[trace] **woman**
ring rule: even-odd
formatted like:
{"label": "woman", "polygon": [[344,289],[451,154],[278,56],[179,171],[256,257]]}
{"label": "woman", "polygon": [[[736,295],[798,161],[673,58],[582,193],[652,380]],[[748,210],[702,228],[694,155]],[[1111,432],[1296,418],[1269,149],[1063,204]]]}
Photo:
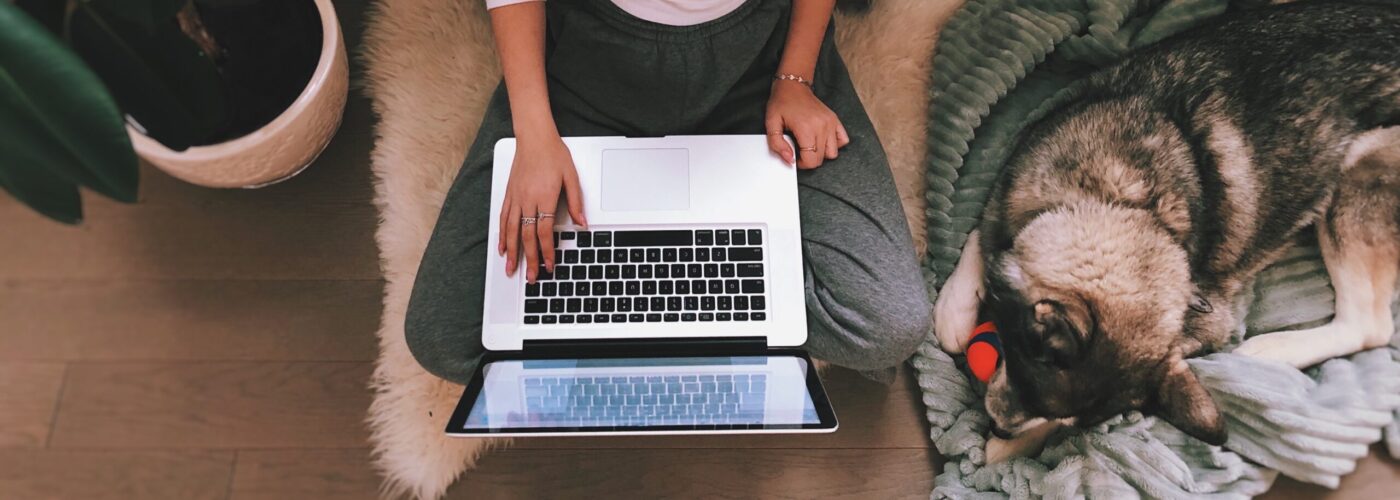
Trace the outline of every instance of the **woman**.
{"label": "woman", "polygon": [[[929,307],[904,217],[884,154],[832,41],[830,22],[834,0],[487,0],[505,81],[493,97],[477,137],[449,193],[417,276],[405,323],[409,349],[428,371],[455,382],[468,382],[483,351],[480,339],[485,272],[523,273],[533,282],[540,266],[553,269],[551,223],[523,224],[521,219],[555,211],[562,194],[572,219],[586,226],[575,169],[562,136],[645,136],[713,134],[767,134],[771,150],[801,170],[798,174],[809,332],[806,348],[813,356],[847,367],[887,375],[911,354],[930,328]],[[500,138],[517,138],[517,149],[501,216],[502,234],[487,235],[493,147]],[[484,269],[487,245],[507,257],[506,269]],[[782,138],[786,132],[796,141],[796,152]]]}

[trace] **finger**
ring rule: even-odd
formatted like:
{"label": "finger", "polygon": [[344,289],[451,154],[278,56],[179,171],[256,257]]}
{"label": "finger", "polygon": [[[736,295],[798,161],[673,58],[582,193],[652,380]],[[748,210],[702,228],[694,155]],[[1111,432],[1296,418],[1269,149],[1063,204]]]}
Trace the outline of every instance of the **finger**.
{"label": "finger", "polygon": [[[540,251],[540,258],[545,268],[552,273],[556,263],[554,259],[555,248],[554,233],[554,218],[539,218],[536,227],[535,238],[537,238]],[[553,213],[554,206],[546,207],[537,207],[536,213]]]}
{"label": "finger", "polygon": [[770,149],[788,164],[792,166],[795,162],[794,152],[791,145],[783,139],[783,123],[780,116],[770,113],[765,121],[765,128]]}
{"label": "finger", "polygon": [[831,127],[823,137],[825,137],[825,146],[824,151],[826,160],[832,160],[837,158],[839,153],[839,140],[835,127]]}
{"label": "finger", "polygon": [[505,237],[506,245],[506,276],[513,276],[518,264],[520,217],[520,212],[518,205],[512,204],[507,213],[506,226],[507,228]]}
{"label": "finger", "polygon": [[844,147],[850,143],[850,138],[843,124],[839,121],[839,117],[837,120],[837,137],[839,142],[838,147]]}
{"label": "finger", "polygon": [[[571,218],[578,224],[586,228],[588,224],[584,213],[583,202],[579,180],[576,169],[570,164],[570,168],[566,169],[564,180],[564,188],[567,206]],[[549,209],[554,211],[554,206]]]}
{"label": "finger", "polygon": [[798,137],[797,144],[799,151],[799,160],[797,164],[799,168],[806,169],[811,169],[820,166],[823,155],[822,153],[824,145],[820,143],[818,134],[813,130],[803,130],[799,131],[794,131],[794,135]]}
{"label": "finger", "polygon": [[[521,243],[525,259],[524,265],[527,282],[534,283],[537,277],[540,264],[540,244],[537,229],[539,225],[537,221],[533,224],[521,224]],[[521,209],[523,217],[535,217],[536,213],[528,203]]]}
{"label": "finger", "polygon": [[506,251],[506,235],[508,222],[509,208],[512,205],[511,198],[508,193],[500,211],[498,223],[498,255],[505,256]]}

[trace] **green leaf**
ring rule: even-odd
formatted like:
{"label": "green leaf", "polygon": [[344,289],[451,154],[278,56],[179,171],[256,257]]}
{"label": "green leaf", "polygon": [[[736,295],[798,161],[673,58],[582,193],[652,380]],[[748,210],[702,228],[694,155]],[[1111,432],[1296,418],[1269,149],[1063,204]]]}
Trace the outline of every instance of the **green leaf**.
{"label": "green leaf", "polygon": [[[26,203],[51,216],[76,220],[80,216],[74,184],[81,184],[120,201],[135,202],[137,191],[137,161],[119,111],[99,80],[82,62],[56,38],[12,4],[0,0],[0,171],[4,171],[6,188]],[[58,189],[65,182],[69,189]]]}
{"label": "green leaf", "polygon": [[100,77],[125,112],[144,129],[147,135],[176,151],[211,142],[227,120],[226,92],[216,66],[181,30],[173,18],[158,21],[149,32],[111,12],[98,3],[80,3],[70,19],[70,40],[74,48]]}

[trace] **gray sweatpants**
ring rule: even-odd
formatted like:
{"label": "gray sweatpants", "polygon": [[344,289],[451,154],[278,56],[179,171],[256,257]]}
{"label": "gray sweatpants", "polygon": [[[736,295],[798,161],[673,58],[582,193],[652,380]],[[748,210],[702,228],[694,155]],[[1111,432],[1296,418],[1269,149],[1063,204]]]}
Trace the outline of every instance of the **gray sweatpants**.
{"label": "gray sweatpants", "polygon": [[[566,136],[717,134],[764,134],[765,107],[788,27],[790,6],[787,0],[750,0],[734,12],[716,20],[690,27],[664,26],[632,17],[607,0],[551,0],[547,5],[549,32],[547,64],[551,104],[560,133]],[[906,360],[930,329],[930,311],[905,220],[883,150],[837,52],[829,28],[816,71],[815,94],[838,115],[852,139],[837,159],[798,174],[809,332],[806,349],[815,357],[858,370],[884,370]],[[481,336],[484,273],[504,271],[485,268],[486,251],[494,251],[494,235],[488,233],[493,144],[513,131],[505,89],[502,85],[492,98],[477,137],[447,197],[416,278],[405,325],[408,346],[416,358],[429,372],[456,382],[467,383],[483,353]]]}

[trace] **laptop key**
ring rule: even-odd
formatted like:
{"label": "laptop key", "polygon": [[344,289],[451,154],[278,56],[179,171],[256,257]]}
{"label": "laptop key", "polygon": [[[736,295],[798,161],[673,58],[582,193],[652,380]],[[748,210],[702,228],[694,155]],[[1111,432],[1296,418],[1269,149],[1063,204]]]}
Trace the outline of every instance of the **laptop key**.
{"label": "laptop key", "polygon": [[748,321],[749,317],[748,313],[742,312],[735,312],[734,315],[734,321]]}
{"label": "laptop key", "polygon": [[749,308],[748,297],[744,296],[739,296],[734,298],[735,310],[748,310]]}
{"label": "laptop key", "polygon": [[577,323],[584,324],[589,324],[593,322],[593,316],[586,314],[581,314],[576,316]]}
{"label": "laptop key", "polygon": [[715,314],[713,313],[703,312],[699,314],[699,321],[705,322],[709,322],[714,320]]}
{"label": "laptop key", "polygon": [[616,303],[616,299],[611,297],[610,297],[600,299],[599,306],[600,310],[605,313],[611,313],[615,311]]}
{"label": "laptop key", "polygon": [[697,317],[696,313],[682,313],[681,316],[682,321],[689,322],[695,322]]}
{"label": "laptop key", "polygon": [[735,229],[731,230],[732,238],[732,244],[737,246],[748,245],[747,241],[746,232],[741,229]]}
{"label": "laptop key", "polygon": [[616,249],[613,251],[612,260],[616,263],[624,263],[628,262],[628,251],[624,249]]}
{"label": "laptop key", "polygon": [[602,296],[607,295],[607,282],[600,281],[596,281],[591,283],[592,291],[591,295],[598,296]]}
{"label": "laptop key", "polygon": [[682,308],[682,298],[680,297],[673,296],[666,299],[666,309],[669,311],[680,311]]}
{"label": "laptop key", "polygon": [[666,311],[666,299],[662,297],[652,297],[650,300],[650,310],[655,311]]}
{"label": "laptop key", "polygon": [[676,322],[680,319],[678,313],[664,313],[664,322]]}
{"label": "laptop key", "polygon": [[742,281],[742,292],[748,294],[758,294],[764,292],[764,284],[763,280],[753,279],[747,279]]}
{"label": "laptop key", "polygon": [[576,233],[572,232],[560,232],[558,233],[560,240],[575,240]]}
{"label": "laptop key", "polygon": [[728,230],[715,230],[715,245],[730,245],[730,234]]}
{"label": "laptop key", "polygon": [[542,295],[546,297],[552,297],[557,295],[557,284],[552,282],[547,282],[542,284]]}
{"label": "laptop key", "polygon": [[559,324],[573,324],[575,319],[574,315],[566,315],[568,314],[559,316]]}
{"label": "laptop key", "polygon": [[763,242],[762,234],[761,230],[755,229],[751,229],[747,231],[747,237],[749,245],[761,245]]}
{"label": "laptop key", "polygon": [[596,254],[595,250],[591,249],[585,249],[580,251],[579,257],[580,263],[585,264],[591,264],[595,263],[596,259],[595,258]]}
{"label": "laptop key", "polygon": [[586,231],[579,231],[577,235],[576,245],[580,248],[587,248],[593,245],[592,241],[593,233]]}
{"label": "laptop key", "polygon": [[644,264],[639,266],[637,274],[639,278],[646,279],[651,279],[653,276],[653,266]]}
{"label": "laptop key", "polygon": [[716,306],[716,297],[712,296],[705,296],[701,298],[701,310],[707,311],[711,311],[715,310]]}
{"label": "laptop key", "polygon": [[628,315],[628,321],[636,323],[644,322],[645,318],[644,314],[637,313],[633,313]]}
{"label": "laptop key", "polygon": [[628,257],[630,262],[636,263],[640,263],[645,261],[645,250],[640,248],[634,248],[629,250]]}
{"label": "laptop key", "polygon": [[712,245],[714,236],[713,231],[709,230],[695,230],[694,245]]}
{"label": "laptop key", "polygon": [[545,315],[541,317],[541,322],[544,324],[556,324],[558,321],[558,317],[554,315]]}
{"label": "laptop key", "polygon": [[730,278],[735,277],[736,269],[734,264],[727,263],[720,266],[720,276],[726,278]]}
{"label": "laptop key", "polygon": [[719,276],[719,270],[717,264],[705,264],[703,269],[704,273],[704,277],[709,278],[715,278]]}
{"label": "laptop key", "polygon": [[739,293],[739,280],[735,279],[729,279],[724,281],[725,285],[725,293],[730,294],[735,294]]}
{"label": "laptop key", "polygon": [[607,247],[612,245],[612,233],[607,231],[598,231],[593,233],[593,245],[600,247]]}
{"label": "laptop key", "polygon": [[679,261],[684,262],[690,262],[694,260],[694,250],[691,248],[681,248],[678,253]]}
{"label": "laptop key", "polygon": [[762,277],[764,273],[763,265],[758,263],[745,263],[741,264],[738,264],[736,269],[738,277]]}
{"label": "laptop key", "polygon": [[594,313],[598,312],[599,302],[599,298],[588,298],[583,300],[583,312]]}
{"label": "laptop key", "polygon": [[646,322],[661,322],[662,318],[662,313],[650,313],[646,315]]}
{"label": "laptop key", "polygon": [[722,247],[711,248],[711,260],[715,262],[722,262],[727,260],[726,249]]}
{"label": "laptop key", "polygon": [[718,309],[724,311],[728,311],[733,309],[732,297],[726,296],[719,296],[718,299]]}
{"label": "laptop key", "polygon": [[535,283],[528,283],[526,286],[526,297],[536,297],[540,296],[541,288],[541,284],[537,282]]}
{"label": "laptop key", "polygon": [[708,285],[708,293],[715,295],[723,293],[723,280],[715,279],[713,280],[709,280]]}
{"label": "laptop key", "polygon": [[703,262],[708,262],[710,259],[710,248],[696,248],[696,261]]}
{"label": "laptop key", "polygon": [[657,294],[657,281],[644,281],[642,289],[643,295],[653,295]]}
{"label": "laptop key", "polygon": [[736,247],[728,249],[728,260],[736,262],[755,262],[763,260],[762,249],[757,247]]}
{"label": "laptop key", "polygon": [[673,282],[669,281],[660,281],[658,284],[658,293],[665,295],[670,295],[674,293],[673,286]]}
{"label": "laptop key", "polygon": [[561,281],[565,281],[570,279],[571,269],[569,266],[560,264],[562,265],[555,265],[553,273],[554,279]]}
{"label": "laptop key", "polygon": [[731,313],[722,312],[716,314],[716,321],[731,321]]}
{"label": "laptop key", "polygon": [[697,295],[704,294],[706,290],[706,281],[702,279],[691,280],[691,293]]}
{"label": "laptop key", "polygon": [[750,309],[757,311],[758,310],[764,310],[766,306],[765,296],[753,296],[749,298]]}
{"label": "laptop key", "polygon": [[605,269],[603,265],[599,265],[595,264],[587,267],[588,272],[587,275],[589,280],[600,280],[604,278]]}
{"label": "laptop key", "polygon": [[766,313],[762,312],[751,312],[750,315],[750,319],[754,321],[762,321],[766,320]]}
{"label": "laptop key", "polygon": [[548,300],[544,299],[525,299],[524,309],[526,313],[543,313],[548,311]]}
{"label": "laptop key", "polygon": [[573,296],[574,287],[572,283],[561,283],[558,291],[558,295],[562,297],[569,297]]}
{"label": "laptop key", "polygon": [[646,250],[646,261],[653,263],[661,261],[661,250],[658,248],[650,248]]}
{"label": "laptop key", "polygon": [[649,310],[649,302],[646,298],[642,297],[635,297],[632,302],[632,307],[634,311],[638,311],[645,312]]}
{"label": "laptop key", "polygon": [[573,249],[569,249],[564,252],[564,257],[563,261],[567,264],[573,264],[578,263],[579,257],[579,250]]}
{"label": "laptop key", "polygon": [[626,295],[633,296],[641,294],[641,285],[640,281],[637,281],[626,281],[625,284]]}
{"label": "laptop key", "polygon": [[572,298],[566,300],[566,308],[567,312],[572,313],[576,313],[581,312],[582,308],[582,300],[578,298]]}
{"label": "laptop key", "polygon": [[548,281],[553,279],[553,273],[548,269],[542,265],[538,268],[537,277],[537,281]]}
{"label": "laptop key", "polygon": [[597,249],[596,259],[598,263],[608,264],[612,262],[612,251],[605,249]]}
{"label": "laptop key", "polygon": [[630,298],[627,297],[617,298],[616,310],[620,312],[632,312],[632,302]]}
{"label": "laptop key", "polygon": [[627,314],[617,313],[610,315],[610,322],[615,323],[620,323],[627,322],[628,318]]}
{"label": "laptop key", "polygon": [[622,279],[637,279],[637,266],[633,264],[623,265],[621,271]]}
{"label": "laptop key", "polygon": [[687,271],[684,277],[698,278],[703,276],[703,264],[688,264],[687,267]]}
{"label": "laptop key", "polygon": [[620,281],[613,281],[607,283],[608,289],[608,295],[615,296],[620,296],[624,294],[624,283]]}
{"label": "laptop key", "polygon": [[685,280],[678,280],[674,282],[675,284],[675,293],[681,295],[690,294],[690,282]]}
{"label": "laptop key", "polygon": [[699,309],[699,298],[694,296],[688,296],[684,298],[684,309],[688,311],[693,311]]}
{"label": "laptop key", "polygon": [[575,283],[575,296],[589,296],[591,288],[590,283],[581,281]]}
{"label": "laptop key", "polygon": [[555,299],[550,299],[549,312],[554,313],[563,313],[565,309],[565,299],[559,298],[553,298]]}
{"label": "laptop key", "polygon": [[593,321],[596,323],[609,323],[610,318],[610,314],[595,314],[593,317]]}
{"label": "laptop key", "polygon": [[534,315],[528,315],[524,317],[524,324],[530,325],[539,324],[540,322],[540,316]]}

